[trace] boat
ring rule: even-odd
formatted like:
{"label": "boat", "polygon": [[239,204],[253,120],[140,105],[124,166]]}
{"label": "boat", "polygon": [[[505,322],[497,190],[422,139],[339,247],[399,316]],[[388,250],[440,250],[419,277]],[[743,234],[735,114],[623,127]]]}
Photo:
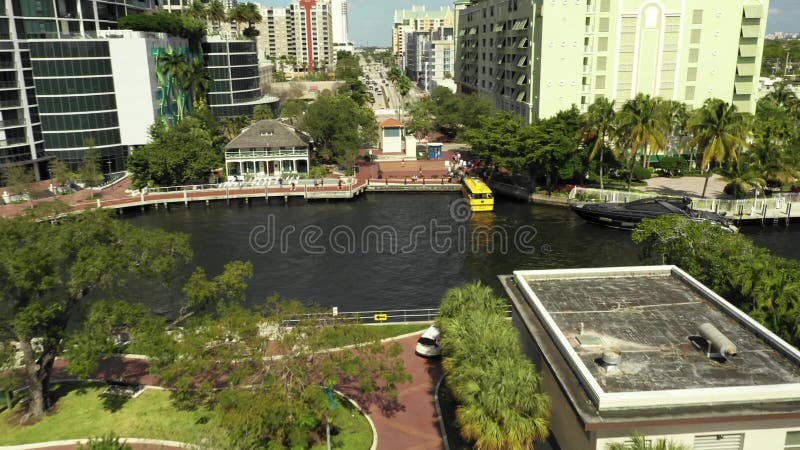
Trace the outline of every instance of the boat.
{"label": "boat", "polygon": [[471,211],[475,212],[486,211],[493,211],[494,203],[494,199],[493,194],[488,185],[478,178],[470,177],[464,179],[462,189],[464,197],[469,203]]}
{"label": "boat", "polygon": [[691,199],[687,197],[682,198],[660,197],[655,197],[623,203],[592,203],[574,204],[570,206],[573,212],[588,222],[614,228],[627,229],[633,229],[644,219],[654,218],[670,214],[681,215],[694,222],[707,222],[720,226],[723,230],[733,233],[739,232],[737,228],[733,225],[722,215],[712,212],[698,211],[691,208]]}

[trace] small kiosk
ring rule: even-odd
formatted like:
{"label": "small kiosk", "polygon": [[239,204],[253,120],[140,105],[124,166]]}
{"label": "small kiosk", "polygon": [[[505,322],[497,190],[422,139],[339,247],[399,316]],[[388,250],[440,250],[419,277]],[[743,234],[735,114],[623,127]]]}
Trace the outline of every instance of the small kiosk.
{"label": "small kiosk", "polygon": [[381,129],[381,148],[384,153],[403,153],[403,137],[404,123],[398,120],[389,118],[380,123],[379,125]]}
{"label": "small kiosk", "polygon": [[428,159],[434,160],[435,159],[443,159],[443,143],[428,143],[427,151]]}

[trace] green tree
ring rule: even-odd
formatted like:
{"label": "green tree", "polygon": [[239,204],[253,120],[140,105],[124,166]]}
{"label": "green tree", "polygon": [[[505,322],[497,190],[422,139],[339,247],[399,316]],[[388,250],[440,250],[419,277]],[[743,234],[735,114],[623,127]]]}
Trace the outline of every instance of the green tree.
{"label": "green tree", "polygon": [[200,0],[192,0],[189,4],[185,14],[196,19],[206,21],[208,14],[208,8],[205,3]]}
{"label": "green tree", "polygon": [[520,117],[509,112],[500,112],[493,115],[485,117],[480,128],[469,129],[464,132],[464,137],[469,144],[471,148],[485,165],[490,164],[506,169],[514,173],[520,173],[528,168],[530,153],[523,144],[521,139],[524,126]]}
{"label": "green tree", "polygon": [[[518,333],[505,318],[506,302],[494,295],[490,288],[476,283],[449,290],[443,299],[436,323],[442,334],[441,340],[443,362],[447,375],[446,381],[458,404],[456,414],[463,438],[474,442],[474,447],[479,450],[524,449],[532,448],[534,442],[547,436],[550,413],[550,399],[542,391],[541,378],[530,361],[522,352]],[[499,354],[496,348],[503,348]]]}
{"label": "green tree", "polygon": [[186,71],[186,78],[184,85],[191,95],[193,108],[197,107],[198,102],[205,102],[207,94],[212,89],[214,81],[201,58],[193,58]]}
{"label": "green tree", "polygon": [[207,15],[207,19],[214,25],[217,30],[221,27],[220,23],[226,19],[225,7],[221,1],[222,0],[212,0],[208,6]]}
{"label": "green tree", "polygon": [[41,416],[53,404],[50,395],[50,379],[55,359],[64,349],[68,326],[87,302],[87,295],[94,290],[118,288],[129,274],[139,274],[146,277],[165,280],[180,262],[188,261],[191,255],[187,237],[156,230],[147,230],[116,220],[106,211],[89,211],[63,220],[57,225],[24,217],[0,220],[0,251],[4,256],[0,261],[0,342],[6,344],[13,341],[18,343],[22,360],[22,376],[30,391],[29,412],[35,416]]}
{"label": "green tree", "polygon": [[52,175],[52,181],[54,182],[54,186],[59,187],[66,186],[72,176],[72,173],[67,165],[63,161],[55,159],[51,162],[49,168]]}
{"label": "green tree", "polygon": [[332,333],[357,343],[364,330],[356,324],[338,318],[317,315],[318,311],[304,307],[299,302],[282,300],[272,296],[258,312],[247,310],[231,302],[220,304],[213,316],[209,314],[193,317],[182,324],[180,340],[160,332],[154,341],[146,342],[150,350],[152,371],[164,383],[175,388],[175,399],[190,405],[204,405],[214,410],[211,426],[225,430],[226,441],[220,448],[242,449],[261,448],[308,448],[315,436],[324,433],[328,399],[321,387],[331,388],[349,381],[363,394],[375,400],[379,408],[396,400],[397,385],[411,380],[398,356],[404,350],[397,344],[385,346],[378,342],[369,342],[354,348],[329,351],[329,340]]}
{"label": "green tree", "polygon": [[334,95],[323,94],[315,101],[309,105],[308,109],[302,118],[301,127],[313,137],[318,154],[323,160],[334,160],[349,170],[354,166],[359,154],[359,149],[363,146],[370,145],[376,140],[377,128],[374,113],[369,107],[359,105],[347,95]]}
{"label": "green tree", "polygon": [[238,34],[240,31],[238,26],[242,23],[247,23],[247,29],[252,31],[245,31],[245,36],[253,38],[258,35],[257,30],[254,29],[253,24],[262,21],[262,17],[258,6],[254,3],[240,3],[228,11],[227,19],[236,23]]}
{"label": "green tree", "polygon": [[551,192],[560,179],[576,179],[586,173],[586,161],[588,161],[588,152],[583,155],[579,154],[580,136],[576,132],[579,128],[580,113],[574,105],[571,109],[558,112],[555,116],[531,125],[523,129],[521,136],[523,148],[531,149],[528,159],[530,172],[535,175],[544,174],[546,188]]}
{"label": "green tree", "polygon": [[170,97],[175,103],[177,107],[177,121],[183,120],[187,102],[187,91],[194,71],[193,66],[189,64],[186,54],[170,49],[158,57],[157,64],[159,71],[166,81],[168,91],[163,94]]}
{"label": "green tree", "polygon": [[308,108],[308,102],[301,100],[288,100],[282,105],[280,113],[280,117],[289,119],[290,123],[292,124],[306,112]]}
{"label": "green tree", "polygon": [[654,442],[650,442],[644,435],[634,432],[630,437],[630,442],[621,442],[610,443],[606,445],[606,450],[690,450],[690,447],[688,446],[663,439],[659,439]]}
{"label": "green tree", "polygon": [[431,109],[431,102],[425,100],[421,100],[411,104],[408,110],[408,115],[406,119],[405,126],[406,130],[414,135],[418,138],[422,138],[428,135],[434,128],[434,120]]}
{"label": "green tree", "polygon": [[604,179],[603,164],[604,154],[609,142],[613,141],[616,131],[616,112],[614,108],[614,101],[610,101],[603,97],[598,97],[593,104],[589,106],[587,113],[582,116],[581,125],[581,134],[582,138],[585,143],[591,143],[592,149],[589,157],[590,161],[599,156],[600,189],[604,189]]}
{"label": "green tree", "polygon": [[792,117],[788,110],[774,99],[768,97],[759,101],[753,128],[753,138],[745,155],[748,162],[753,165],[760,176],[770,185],[780,185],[793,182],[800,177],[800,163],[792,152],[792,148],[799,148],[798,121]]}
{"label": "green tree", "polygon": [[705,197],[712,162],[721,164],[727,161],[737,162],[738,158],[738,152],[745,144],[745,139],[749,133],[743,115],[737,112],[736,106],[717,99],[710,99],[705,102],[704,106],[696,111],[690,122],[690,128],[694,136],[690,144],[698,147],[703,153],[701,168],[706,171],[706,178],[701,197]]}
{"label": "green tree", "polygon": [[243,129],[247,128],[251,122],[249,118],[242,115],[224,118],[220,122],[220,132],[224,140],[224,144],[226,144],[232,140],[241,133]]}
{"label": "green tree", "polygon": [[85,154],[84,159],[79,168],[78,174],[82,182],[88,187],[94,187],[99,185],[104,178],[101,165],[101,158],[99,150],[95,147],[93,139],[88,139],[86,143],[88,148]]}
{"label": "green tree", "polygon": [[627,144],[629,151],[629,167],[628,190],[630,190],[633,178],[637,155],[643,152],[643,166],[647,167],[648,157],[648,150],[655,153],[666,145],[665,131],[668,127],[663,108],[659,100],[644,94],[638,94],[635,98],[627,101],[624,105],[618,116],[619,121],[617,127],[618,142]]}
{"label": "green tree", "polygon": [[207,179],[210,171],[221,166],[222,160],[220,153],[214,147],[212,134],[200,120],[194,117],[187,117],[172,128],[168,128],[161,124],[154,125],[151,129],[151,142],[139,148],[130,155],[128,162],[128,166],[134,177],[133,187],[139,188],[152,184],[164,186],[182,185],[201,182]]}
{"label": "green tree", "polygon": [[9,166],[2,169],[2,176],[5,184],[10,188],[13,193],[21,195],[29,195],[32,186],[36,180],[34,172],[31,169],[24,166]]}
{"label": "green tree", "polygon": [[274,117],[271,106],[267,104],[261,104],[263,105],[258,105],[254,107],[253,118],[254,121],[269,119],[273,119]]}

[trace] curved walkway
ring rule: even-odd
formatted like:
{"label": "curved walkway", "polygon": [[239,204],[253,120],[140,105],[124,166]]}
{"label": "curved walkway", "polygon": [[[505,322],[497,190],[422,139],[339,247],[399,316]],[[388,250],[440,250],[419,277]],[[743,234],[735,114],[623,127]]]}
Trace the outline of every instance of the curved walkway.
{"label": "curved walkway", "polygon": [[[397,400],[388,404],[379,404],[374,397],[360,393],[356,385],[339,386],[339,390],[358,404],[372,421],[377,432],[378,450],[437,450],[444,447],[434,400],[436,383],[442,375],[442,371],[439,360],[422,358],[414,354],[414,349],[420,332],[384,341],[384,345],[389,345],[393,342],[399,343],[402,348],[401,357],[412,377],[412,381],[399,386]],[[159,381],[148,373],[149,363],[146,359],[119,357],[105,360],[93,378],[102,379],[120,379],[130,383],[138,383],[150,386],[159,386]],[[0,450],[42,449],[55,450],[74,450],[76,440],[49,444],[31,444],[24,446],[0,447]],[[53,380],[71,378],[66,370],[66,362],[60,359],[55,362]],[[138,444],[132,446],[137,450],[148,450],[160,448],[177,449],[182,447],[164,444]]]}

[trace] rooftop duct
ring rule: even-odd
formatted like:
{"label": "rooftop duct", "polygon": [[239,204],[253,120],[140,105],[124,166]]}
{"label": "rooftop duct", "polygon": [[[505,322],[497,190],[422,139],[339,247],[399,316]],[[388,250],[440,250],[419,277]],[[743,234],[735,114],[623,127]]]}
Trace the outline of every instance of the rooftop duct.
{"label": "rooftop duct", "polygon": [[699,325],[700,335],[707,341],[709,354],[712,350],[715,350],[724,357],[736,355],[737,351],[736,345],[714,326],[709,323],[704,323]]}

